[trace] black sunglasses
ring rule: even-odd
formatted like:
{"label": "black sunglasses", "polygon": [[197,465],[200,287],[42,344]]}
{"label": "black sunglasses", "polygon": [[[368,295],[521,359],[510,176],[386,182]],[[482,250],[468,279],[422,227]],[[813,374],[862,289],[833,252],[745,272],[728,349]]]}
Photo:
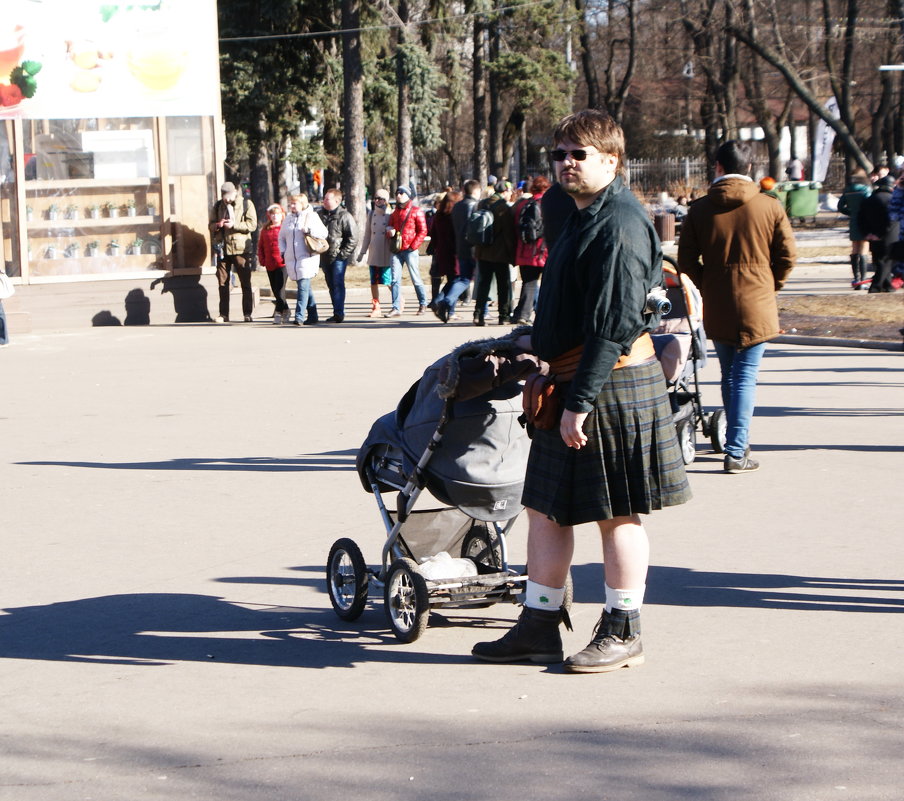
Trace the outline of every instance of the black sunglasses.
{"label": "black sunglasses", "polygon": [[555,149],[550,152],[550,157],[555,162],[562,162],[568,157],[572,158],[575,161],[583,161],[590,155],[586,149],[577,149],[569,151],[562,149]]}

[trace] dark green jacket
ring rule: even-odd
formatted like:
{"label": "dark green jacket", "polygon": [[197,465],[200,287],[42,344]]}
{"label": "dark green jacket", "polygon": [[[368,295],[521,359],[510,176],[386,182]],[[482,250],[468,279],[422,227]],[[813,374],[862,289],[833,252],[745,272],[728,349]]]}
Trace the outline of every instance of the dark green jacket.
{"label": "dark green jacket", "polygon": [[496,263],[502,263],[513,264],[515,260],[516,242],[516,234],[512,209],[501,195],[497,193],[479,203],[479,208],[489,208],[494,217],[493,232],[493,242],[488,245],[479,245],[475,247],[475,255],[478,260]]}
{"label": "dark green jacket", "polygon": [[643,312],[649,289],[662,284],[662,257],[660,243],[647,213],[618,176],[587,209],[575,211],[546,261],[532,337],[533,349],[541,359],[548,361],[580,345],[585,346],[580,365],[565,397],[565,408],[575,412],[589,412],[620,355],[628,353],[639,334],[657,327],[659,317]]}
{"label": "dark green jacket", "polygon": [[211,211],[210,231],[213,244],[222,244],[224,255],[243,255],[248,259],[254,254],[252,235],[257,230],[257,217],[254,204],[250,200],[239,195],[233,205],[234,224],[231,229],[216,227],[216,223],[227,216],[226,203],[222,199],[216,202]]}

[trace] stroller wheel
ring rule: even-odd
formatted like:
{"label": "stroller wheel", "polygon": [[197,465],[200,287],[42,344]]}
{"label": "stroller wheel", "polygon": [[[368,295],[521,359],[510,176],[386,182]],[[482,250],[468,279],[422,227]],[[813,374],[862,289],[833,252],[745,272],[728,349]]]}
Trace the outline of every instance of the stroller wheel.
{"label": "stroller wheel", "polygon": [[723,453],[725,445],[727,433],[727,419],[725,410],[720,408],[713,412],[709,421],[709,434],[712,447],[715,453]]}
{"label": "stroller wheel", "polygon": [[685,465],[690,464],[694,461],[696,453],[696,429],[694,424],[693,417],[680,421],[677,427],[677,435],[683,461]]}
{"label": "stroller wheel", "polygon": [[343,620],[352,621],[358,618],[364,610],[367,601],[368,587],[368,577],[366,565],[359,548],[353,540],[346,538],[341,538],[334,543],[331,549],[326,568],[326,577],[329,596],[335,612]]}
{"label": "stroller wheel", "polygon": [[403,642],[409,643],[418,639],[427,628],[429,613],[429,594],[426,580],[417,570],[417,565],[413,560],[402,558],[394,561],[390,566],[384,588],[385,610],[390,627],[397,638]]}
{"label": "stroller wheel", "polygon": [[497,534],[491,527],[484,523],[475,523],[464,539],[461,548],[461,557],[472,559],[478,567],[478,571],[485,572],[496,572],[502,569],[503,564],[501,543]]}

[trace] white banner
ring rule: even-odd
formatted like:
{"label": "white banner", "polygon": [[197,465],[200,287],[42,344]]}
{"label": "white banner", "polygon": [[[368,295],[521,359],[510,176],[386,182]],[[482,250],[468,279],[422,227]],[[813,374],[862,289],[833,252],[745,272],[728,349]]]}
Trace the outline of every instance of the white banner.
{"label": "white banner", "polygon": [[152,0],[121,4],[93,0],[4,0],[0,29],[0,84],[17,83],[9,74],[15,67],[35,68],[26,62],[39,62],[41,70],[30,76],[34,92],[19,99],[16,89],[0,87],[1,114],[34,119],[117,117],[192,116],[216,114],[220,87],[216,0]]}
{"label": "white banner", "polygon": [[[812,175],[813,181],[824,182],[826,177],[830,161],[835,132],[824,120],[820,119],[817,129],[814,145],[814,159]],[[836,98],[833,96],[824,106],[833,118],[838,119],[840,115]]]}

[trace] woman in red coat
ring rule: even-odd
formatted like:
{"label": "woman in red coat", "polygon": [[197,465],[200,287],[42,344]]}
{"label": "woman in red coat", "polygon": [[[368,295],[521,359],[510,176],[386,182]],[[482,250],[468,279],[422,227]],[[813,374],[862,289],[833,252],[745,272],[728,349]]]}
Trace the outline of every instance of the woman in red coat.
{"label": "woman in red coat", "polygon": [[273,323],[278,325],[289,320],[289,308],[285,298],[286,267],[278,242],[280,227],[284,217],[284,209],[278,204],[273,204],[267,208],[267,221],[260,232],[258,242],[258,262],[266,268],[268,277],[275,301],[275,311],[273,317]]}
{"label": "woman in red coat", "polygon": [[517,241],[515,263],[519,268],[522,282],[521,294],[513,315],[515,325],[528,324],[532,316],[541,276],[547,257],[547,247],[542,237],[542,226],[538,238],[533,238],[535,234],[530,233],[531,226],[522,226],[522,218],[528,206],[532,206],[528,215],[537,215],[536,220],[542,225],[540,214],[541,198],[550,185],[549,180],[543,176],[538,176],[531,182],[528,194],[520,199],[514,209],[514,216]]}

